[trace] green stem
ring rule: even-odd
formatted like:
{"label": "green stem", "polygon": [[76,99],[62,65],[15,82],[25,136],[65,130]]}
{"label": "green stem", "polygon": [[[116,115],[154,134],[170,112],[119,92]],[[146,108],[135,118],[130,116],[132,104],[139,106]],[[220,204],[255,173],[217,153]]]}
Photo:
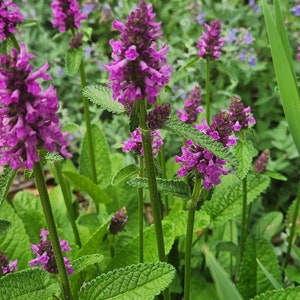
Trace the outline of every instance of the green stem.
{"label": "green stem", "polygon": [[75,219],[72,203],[70,188],[63,175],[62,174],[61,166],[60,163],[54,163],[55,166],[58,179],[62,192],[66,208],[67,208],[68,217],[71,224],[76,243],[81,249],[81,245],[82,246],[78,230]]}
{"label": "green stem", "polygon": [[299,214],[300,202],[300,182],[299,180],[298,190],[295,206],[293,217],[292,224],[290,232],[288,247],[286,255],[284,262],[282,266],[282,269],[284,269],[288,264],[290,257],[292,247],[296,229],[297,225],[297,219]]}
{"label": "green stem", "polygon": [[192,196],[188,203],[188,216],[186,236],[185,255],[185,265],[184,288],[184,298],[185,300],[189,300],[190,298],[190,293],[191,271],[191,256],[193,236],[194,222],[196,207],[197,203],[199,200],[200,195],[202,188],[202,182],[201,178],[197,177],[196,178],[193,191]]}
{"label": "green stem", "polygon": [[14,47],[16,48],[19,53],[20,51],[20,47],[18,42],[14,34],[12,32],[9,36],[9,37],[13,43]]}
{"label": "green stem", "polygon": [[63,299],[68,299],[66,300],[72,299],[71,291],[68,277],[64,260],[61,248],[53,214],[47,189],[44,178],[43,172],[40,163],[35,163],[33,171],[34,173],[36,185],[38,189],[45,218],[48,229],[51,242],[58,270],[58,273],[60,277],[61,281],[63,295]]}
{"label": "green stem", "polygon": [[[139,188],[138,191],[138,202],[139,222],[139,245],[140,259],[140,263],[143,263],[144,259],[143,250],[144,246],[143,239],[143,233],[144,227],[143,229],[144,223],[144,212],[143,193],[143,188]],[[143,159],[144,158],[140,157],[140,162],[139,177],[143,177],[144,165]]]}
{"label": "green stem", "polygon": [[206,80],[205,84],[206,92],[206,119],[208,124],[210,124],[210,61],[208,58],[206,61]]}
{"label": "green stem", "polygon": [[[167,179],[166,174],[166,168],[165,153],[165,149],[163,144],[161,147],[161,150],[158,155],[159,155],[159,161],[162,168],[163,175],[162,176],[163,179]],[[168,195],[163,195],[164,202],[165,206],[165,212],[167,216],[169,212],[169,200]]]}

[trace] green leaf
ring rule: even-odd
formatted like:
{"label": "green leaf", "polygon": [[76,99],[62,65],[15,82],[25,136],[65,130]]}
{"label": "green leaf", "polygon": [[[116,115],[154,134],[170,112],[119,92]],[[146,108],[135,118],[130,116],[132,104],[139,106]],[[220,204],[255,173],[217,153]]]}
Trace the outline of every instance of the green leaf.
{"label": "green leaf", "polygon": [[300,298],[300,286],[296,287],[290,287],[286,289],[269,291],[265,293],[258,295],[252,299],[255,300],[295,300]]}
{"label": "green leaf", "polygon": [[206,246],[203,246],[202,249],[205,255],[206,261],[213,278],[216,286],[217,292],[221,300],[241,300],[243,299],[236,288],[235,287],[230,279],[228,274],[226,272]]}
{"label": "green leaf", "polygon": [[[286,214],[285,223],[287,228],[290,229],[291,229],[293,223],[295,208],[296,210],[296,205],[297,199],[295,199],[289,207]],[[299,234],[300,232],[300,226],[298,225],[300,221],[300,211],[299,209],[297,216],[295,230],[295,234]]]}
{"label": "green leaf", "polygon": [[[243,193],[243,181],[237,180],[228,186],[225,181],[221,183],[218,187],[218,192],[213,193],[212,197],[210,201],[205,202],[202,208],[210,217],[212,226],[219,226],[227,221],[232,219],[236,216],[241,213],[242,209]],[[268,186],[271,180],[266,176],[259,174],[254,175],[250,173],[247,177],[247,204],[249,204],[255,200]]]}
{"label": "green leaf", "polygon": [[78,74],[80,66],[81,65],[84,54],[84,52],[82,48],[81,47],[76,49],[73,48],[68,50],[66,56],[66,73],[71,76]]}
{"label": "green leaf", "polygon": [[[157,181],[157,185],[158,191],[164,194],[171,195],[179,196],[180,197],[189,198],[191,194],[190,193],[190,189],[188,185],[182,181],[180,180],[173,180],[157,178],[156,181]],[[148,183],[147,178],[134,178],[127,182],[130,186],[148,189]]]}
{"label": "green leaf", "polygon": [[51,275],[47,272],[43,270],[36,268],[32,268],[24,270],[10,273],[0,278],[0,300],[39,300],[48,299],[54,294],[58,293],[60,289],[59,285],[55,281],[51,280]]}
{"label": "green leaf", "polygon": [[164,123],[164,128],[186,139],[192,140],[195,144],[199,145],[208,150],[218,157],[225,160],[229,163],[235,165],[237,162],[233,155],[220,143],[216,141],[209,136],[201,132],[195,128],[191,125],[180,122],[174,119],[171,119]]}
{"label": "green leaf", "polygon": [[62,128],[62,132],[68,132],[70,134],[75,132],[79,129],[79,125],[75,123],[69,123],[65,124]]}
{"label": "green leaf", "polygon": [[294,282],[298,284],[300,284],[300,272],[298,267],[294,265],[289,265],[284,269],[285,275],[289,280]]}
{"label": "green leaf", "polygon": [[273,179],[283,181],[287,181],[288,179],[287,177],[278,172],[273,171],[269,170],[266,170],[262,173],[265,175]]}
{"label": "green leaf", "polygon": [[56,162],[60,162],[64,160],[64,158],[60,155],[56,153],[52,152],[48,152],[45,156],[45,158],[44,159],[48,161]]}
{"label": "green leaf", "polygon": [[91,180],[84,176],[77,173],[66,171],[63,172],[63,173],[74,187],[75,188],[79,189],[79,190],[87,192],[92,199],[98,203],[102,203],[106,204],[110,202],[111,202],[111,200],[107,194],[97,185],[92,182]]}
{"label": "green leaf", "polygon": [[4,235],[7,230],[11,227],[11,222],[10,222],[7,220],[0,220],[0,236]]}
{"label": "green leaf", "polygon": [[253,157],[257,155],[257,151],[253,146],[252,142],[248,140],[238,140],[237,145],[232,148],[233,152],[233,153],[238,160],[238,164],[236,168],[237,176],[241,179],[242,179],[246,176],[247,176],[249,170],[252,166],[252,161]]}
{"label": "green leaf", "polygon": [[[92,136],[94,152],[96,169],[97,183],[101,185],[101,187],[105,188],[110,184],[111,178],[111,168],[110,153],[106,138],[104,134],[100,128],[96,125],[92,123],[91,131],[92,129]],[[85,134],[82,144],[80,156],[79,166],[79,170],[80,174],[85,176],[92,180],[93,178],[91,170],[92,170],[87,134]]]}
{"label": "green leaf", "polygon": [[79,294],[79,300],[104,300],[108,299],[129,300],[127,299],[136,300],[151,300],[168,286],[172,281],[175,275],[175,269],[169,264],[161,262],[153,262],[151,263],[146,263],[134,265],[108,272],[107,274],[102,274],[82,288]]}
{"label": "green leaf", "polygon": [[117,185],[119,184],[130,177],[138,173],[139,169],[135,164],[130,164],[119,170],[118,171],[118,172],[113,175],[111,182],[112,185]]}
{"label": "green leaf", "polygon": [[104,86],[96,85],[98,86],[92,85],[94,86],[88,86],[83,89],[83,95],[89,99],[89,100],[97,105],[101,106],[104,109],[112,113],[116,114],[120,114],[125,112],[124,106],[117,101],[114,101],[112,97],[112,90]]}
{"label": "green leaf", "polygon": [[8,193],[13,180],[16,173],[16,171],[11,169],[7,164],[4,168],[4,169],[0,176],[0,206],[2,202],[6,197]]}
{"label": "green leaf", "polygon": [[72,262],[71,264],[74,270],[75,275],[76,274],[82,271],[93,264],[101,262],[104,258],[104,256],[100,254],[93,254],[89,255],[85,255],[73,261]]}

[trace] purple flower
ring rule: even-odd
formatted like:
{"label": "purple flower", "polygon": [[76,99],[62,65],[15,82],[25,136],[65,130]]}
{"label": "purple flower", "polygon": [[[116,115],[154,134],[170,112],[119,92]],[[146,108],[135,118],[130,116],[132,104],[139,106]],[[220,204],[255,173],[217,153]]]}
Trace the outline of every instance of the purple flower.
{"label": "purple flower", "polygon": [[257,4],[255,0],[249,0],[248,3],[248,5],[252,8],[255,13],[260,13],[260,8]]}
{"label": "purple flower", "polygon": [[165,54],[169,51],[167,44],[160,50],[156,51],[156,39],[162,36],[161,28],[161,24],[154,21],[155,14],[153,13],[151,4],[147,5],[144,1],[141,1],[139,6],[130,14],[125,23],[115,20],[112,26],[121,33],[118,41],[110,40],[110,44],[113,50],[112,56],[113,60],[104,68],[110,72],[111,87],[113,92],[113,98],[122,103],[129,113],[136,100],[145,98],[150,104],[154,104],[159,93],[158,91],[164,84],[168,83],[171,72],[170,66],[166,64]]}
{"label": "purple flower", "polygon": [[0,278],[1,276],[1,272],[4,275],[12,272],[16,270],[18,270],[17,263],[18,263],[18,259],[11,261],[9,261],[7,256],[4,255],[3,251],[0,250]]}
{"label": "purple flower", "polygon": [[204,111],[201,105],[200,107],[201,97],[201,90],[199,86],[195,86],[195,87],[191,93],[189,98],[187,98],[186,102],[185,102],[183,111],[178,110],[177,112],[180,120],[182,122],[189,123],[189,124],[193,123],[197,120],[199,112],[204,112]]}
{"label": "purple flower", "polygon": [[28,60],[35,56],[26,52],[25,44],[21,44],[20,54],[16,49],[12,49],[11,55],[4,54],[0,58],[0,158],[0,164],[4,165],[10,163],[11,168],[16,169],[22,166],[28,169],[32,169],[35,162],[39,162],[38,149],[44,149],[51,152],[56,152],[70,158],[70,154],[66,150],[68,143],[61,131],[57,114],[58,106],[58,100],[56,96],[56,92],[51,84],[44,92],[38,80],[49,80],[51,77],[45,73],[48,68],[48,63],[44,64],[40,69],[34,72]]}
{"label": "purple flower", "polygon": [[204,25],[207,31],[207,32],[203,31],[201,36],[197,44],[198,50],[199,48],[198,56],[206,59],[215,60],[219,59],[219,58],[221,54],[221,50],[225,43],[225,39],[224,37],[220,37],[221,29],[221,22],[217,19],[216,19],[207,24],[205,23]]}
{"label": "purple flower", "polygon": [[243,43],[244,44],[251,44],[253,43],[253,39],[252,35],[248,32],[246,32],[244,36]]}
{"label": "purple flower", "polygon": [[228,37],[227,41],[228,43],[232,43],[237,39],[236,34],[240,31],[236,28],[232,28]]}
{"label": "purple flower", "polygon": [[110,222],[109,229],[110,233],[114,235],[121,231],[123,231],[127,222],[128,218],[126,207],[122,207],[119,211],[117,211],[113,217],[112,217]]}
{"label": "purple flower", "polygon": [[81,14],[80,11],[78,2],[75,0],[53,0],[51,4],[52,11],[54,19],[52,22],[53,27],[59,27],[59,32],[64,32],[69,29],[79,28],[81,25],[81,20],[86,19],[86,14]]}
{"label": "purple flower", "polygon": [[250,66],[254,66],[258,63],[257,62],[256,56],[251,56],[248,58],[248,62]]}
{"label": "purple flower", "polygon": [[254,171],[258,173],[263,173],[261,172],[265,171],[267,164],[270,158],[270,153],[269,149],[265,149],[259,156],[256,161],[254,165]]}
{"label": "purple flower", "polygon": [[196,19],[199,25],[203,25],[204,23],[204,19],[206,15],[202,10],[203,9],[199,9],[197,14]]}
{"label": "purple flower", "polygon": [[300,4],[298,4],[294,6],[291,10],[292,13],[296,16],[300,16]]}
{"label": "purple flower", "polygon": [[1,41],[7,38],[10,34],[15,32],[17,24],[23,21],[23,18],[21,14],[17,5],[13,3],[13,0],[9,0],[5,1],[1,0],[0,3],[0,41]]}
{"label": "purple flower", "polygon": [[298,49],[297,58],[299,62],[300,60],[300,41],[298,44]]}
{"label": "purple flower", "polygon": [[73,36],[69,43],[70,47],[75,49],[80,47],[81,45],[82,47],[83,41],[82,43],[83,33],[79,31],[78,31],[75,36]]}
{"label": "purple flower", "polygon": [[[139,127],[132,132],[131,133],[131,137],[128,141],[124,142],[123,141],[123,146],[122,150],[125,152],[126,151],[133,151],[138,155],[144,156],[144,152],[142,146],[142,138],[141,133]],[[160,148],[163,144],[161,135],[159,130],[154,130],[151,132],[152,148],[152,154],[155,155],[159,152]]]}
{"label": "purple flower", "polygon": [[167,121],[171,112],[171,106],[167,103],[160,106],[155,106],[155,108],[147,114],[147,121],[149,128],[153,130],[162,128],[163,124]]}
{"label": "purple flower", "polygon": [[[40,268],[45,270],[50,273],[57,274],[58,270],[51,242],[47,238],[49,232],[42,228],[40,233],[41,239],[37,245],[31,244],[31,248],[33,252],[37,257],[29,262],[30,266],[34,267],[38,264],[42,265]],[[60,244],[62,252],[70,252],[71,250],[66,240],[60,240]],[[72,267],[68,258],[64,256],[64,260],[67,272],[70,276],[74,271]]]}

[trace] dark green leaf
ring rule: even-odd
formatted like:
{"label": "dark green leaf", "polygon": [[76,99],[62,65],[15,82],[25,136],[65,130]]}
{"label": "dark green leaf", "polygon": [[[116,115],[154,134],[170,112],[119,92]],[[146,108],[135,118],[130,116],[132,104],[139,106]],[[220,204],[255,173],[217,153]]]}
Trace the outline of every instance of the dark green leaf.
{"label": "dark green leaf", "polygon": [[66,56],[66,73],[71,76],[78,74],[80,65],[81,65],[84,54],[84,52],[82,48],[81,47],[76,49],[73,48],[68,50]]}
{"label": "dark green leaf", "polygon": [[130,164],[119,170],[118,171],[117,173],[113,175],[111,183],[113,185],[117,185],[119,184],[130,177],[138,173],[138,167],[134,164]]}

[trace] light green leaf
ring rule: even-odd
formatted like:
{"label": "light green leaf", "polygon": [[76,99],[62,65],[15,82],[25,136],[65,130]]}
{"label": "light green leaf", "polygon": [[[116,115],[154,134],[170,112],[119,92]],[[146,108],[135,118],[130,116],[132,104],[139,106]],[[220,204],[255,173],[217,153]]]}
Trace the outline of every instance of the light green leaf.
{"label": "light green leaf", "polygon": [[0,220],[0,236],[1,236],[10,228],[11,224],[12,223],[7,220]]}
{"label": "light green leaf", "polygon": [[82,48],[80,47],[76,49],[73,48],[68,50],[66,56],[66,73],[71,76],[78,74],[80,65],[81,65],[84,54],[84,52]]}
{"label": "light green leaf", "polygon": [[68,132],[70,134],[75,132],[79,129],[79,125],[75,123],[69,123],[65,124],[62,128],[62,132]]}
{"label": "light green leaf", "polygon": [[287,181],[288,179],[287,177],[278,172],[273,171],[269,170],[266,170],[262,173],[265,175],[271,178],[272,179],[283,181]]}
{"label": "light green leaf", "polygon": [[138,173],[138,167],[134,164],[130,164],[119,170],[118,171],[118,172],[113,175],[111,182],[112,185],[117,185],[119,184],[130,177]]}
{"label": "light green leaf", "polygon": [[7,164],[4,168],[4,169],[0,176],[0,206],[2,202],[6,197],[8,193],[13,180],[16,173],[16,171],[11,169]]}
{"label": "light green leaf", "polygon": [[231,164],[236,164],[237,162],[233,155],[220,143],[216,141],[209,136],[201,132],[195,128],[191,125],[180,122],[174,119],[171,119],[164,123],[164,128],[186,139],[192,140],[195,144],[199,145],[208,150],[218,157],[225,160]]}
{"label": "light green leaf", "polygon": [[253,300],[293,300],[300,299],[300,286],[296,286],[298,287],[290,287],[286,289],[277,290],[269,291],[265,293],[260,294],[253,298]]}
{"label": "light green leaf", "polygon": [[300,272],[298,267],[294,265],[288,265],[284,270],[285,275],[289,280],[298,283],[296,284],[300,284]]}
{"label": "light green leaf", "polygon": [[0,300],[45,300],[49,299],[52,295],[58,293],[60,289],[59,285],[55,281],[51,280],[51,275],[47,272],[43,270],[36,268],[33,268],[24,270],[10,273],[0,278]]}
{"label": "light green leaf", "polygon": [[60,162],[64,160],[64,158],[60,155],[56,153],[52,152],[48,152],[45,156],[45,158],[44,159],[48,161],[56,162]]}
{"label": "light green leaf", "polygon": [[226,272],[206,246],[204,245],[202,249],[205,255],[206,261],[213,278],[216,286],[217,292],[221,300],[240,300],[244,299],[242,297],[230,279],[228,274]]}
{"label": "light green leaf", "polygon": [[74,270],[74,274],[76,274],[82,271],[93,264],[101,262],[104,258],[104,256],[100,254],[93,254],[89,255],[85,255],[73,261],[72,262],[71,264]]}
{"label": "light green leaf", "polygon": [[129,266],[125,268],[117,269],[106,274],[102,274],[82,288],[79,294],[79,300],[106,300],[110,299],[127,300],[129,299],[134,300],[151,300],[168,286],[172,281],[175,275],[175,269],[169,264],[161,262],[154,262],[150,263],[146,263]]}
{"label": "light green leaf", "polygon": [[125,112],[124,106],[118,102],[113,100],[112,95],[112,90],[104,86],[96,85],[98,86],[88,86],[83,89],[83,95],[89,99],[91,101],[96,104],[100,106],[104,109],[108,111],[116,114],[120,114]]}

